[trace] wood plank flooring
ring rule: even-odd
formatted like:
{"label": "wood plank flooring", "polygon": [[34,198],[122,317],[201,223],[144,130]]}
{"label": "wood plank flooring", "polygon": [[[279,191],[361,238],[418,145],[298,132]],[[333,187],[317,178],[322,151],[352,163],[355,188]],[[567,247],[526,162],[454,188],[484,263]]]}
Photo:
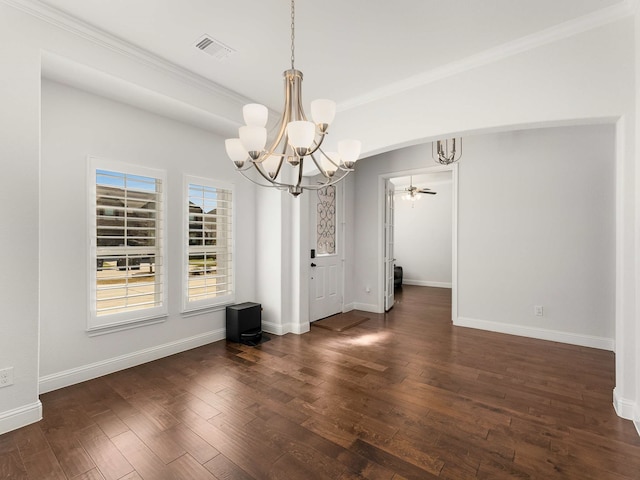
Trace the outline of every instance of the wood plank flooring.
{"label": "wood plank flooring", "polygon": [[277,337],[255,348],[222,341],[41,396],[45,418],[39,423],[0,436],[0,479],[40,480],[53,479],[96,480],[218,479],[223,480],[277,479],[397,480],[408,479],[576,479],[619,480],[640,478],[640,438],[631,422],[618,418],[613,411],[614,356],[609,352],[451,326],[450,290],[405,285],[392,312],[384,315],[367,314],[368,321],[340,333],[314,327],[309,334]]}

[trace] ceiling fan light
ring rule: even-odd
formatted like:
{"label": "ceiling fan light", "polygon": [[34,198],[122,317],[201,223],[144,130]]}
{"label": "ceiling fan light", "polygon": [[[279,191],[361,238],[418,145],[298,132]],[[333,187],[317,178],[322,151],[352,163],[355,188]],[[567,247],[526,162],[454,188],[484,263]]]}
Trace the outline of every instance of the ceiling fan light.
{"label": "ceiling fan light", "polygon": [[245,122],[247,126],[265,127],[267,123],[268,117],[268,110],[266,106],[255,103],[251,103],[253,104],[248,104],[243,107],[243,117]]}
{"label": "ceiling fan light", "polygon": [[255,159],[251,152],[261,152],[265,147],[267,139],[267,132],[265,127],[253,126],[246,125],[239,128],[239,134],[240,140],[246,151]]}

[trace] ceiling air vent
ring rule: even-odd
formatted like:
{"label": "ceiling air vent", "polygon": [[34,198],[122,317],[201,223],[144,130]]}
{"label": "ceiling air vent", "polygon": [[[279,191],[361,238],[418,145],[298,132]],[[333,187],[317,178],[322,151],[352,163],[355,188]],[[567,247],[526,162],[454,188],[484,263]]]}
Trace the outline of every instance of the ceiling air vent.
{"label": "ceiling air vent", "polygon": [[235,50],[219,41],[214,39],[210,36],[205,34],[195,43],[195,47],[220,61],[224,60],[226,58],[230,55],[235,52]]}

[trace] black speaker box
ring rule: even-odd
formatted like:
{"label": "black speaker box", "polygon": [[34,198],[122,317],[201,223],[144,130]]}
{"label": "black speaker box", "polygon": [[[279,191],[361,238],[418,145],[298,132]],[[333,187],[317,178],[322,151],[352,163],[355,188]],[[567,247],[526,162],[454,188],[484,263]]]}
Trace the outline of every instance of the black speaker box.
{"label": "black speaker box", "polygon": [[232,305],[226,307],[226,339],[240,343],[255,343],[259,342],[262,336],[261,319],[261,303],[246,302],[240,304]]}

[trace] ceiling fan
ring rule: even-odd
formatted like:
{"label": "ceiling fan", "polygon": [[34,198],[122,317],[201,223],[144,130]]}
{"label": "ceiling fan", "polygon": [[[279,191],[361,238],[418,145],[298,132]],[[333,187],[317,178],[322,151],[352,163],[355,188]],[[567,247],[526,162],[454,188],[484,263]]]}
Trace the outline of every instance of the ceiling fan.
{"label": "ceiling fan", "polygon": [[434,195],[438,192],[433,191],[429,188],[418,188],[412,184],[412,176],[410,176],[410,185],[402,191],[395,192],[398,194],[404,194],[406,199],[415,199],[419,198],[420,194],[429,194]]}

